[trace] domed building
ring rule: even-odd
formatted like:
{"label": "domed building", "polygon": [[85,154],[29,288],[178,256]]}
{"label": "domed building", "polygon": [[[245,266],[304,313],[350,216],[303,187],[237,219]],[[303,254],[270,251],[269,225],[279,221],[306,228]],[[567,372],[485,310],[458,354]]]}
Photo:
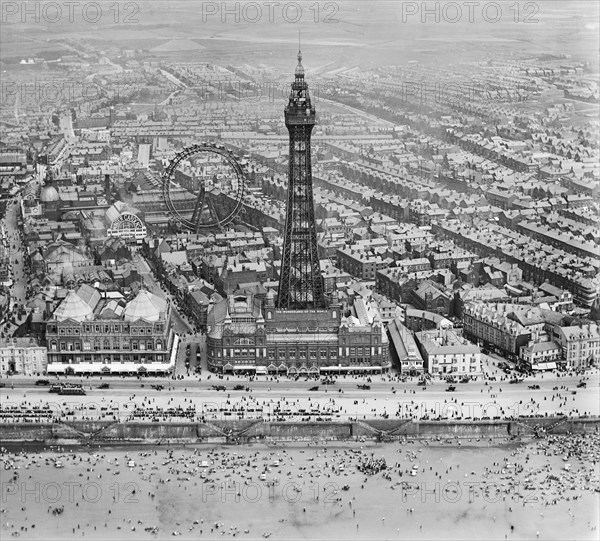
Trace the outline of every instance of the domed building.
{"label": "domed building", "polygon": [[170,305],[167,301],[143,289],[128,302],[121,296],[113,294],[109,297],[103,295],[96,289],[86,284],[68,293],[47,322],[46,337],[48,352],[48,374],[89,374],[104,375],[115,374],[138,375],[168,375],[174,370],[179,338],[172,330]]}
{"label": "domed building", "polygon": [[48,185],[41,188],[40,193],[40,197],[39,195],[40,202],[45,204],[60,201],[60,197],[58,192],[56,188],[52,185]]}
{"label": "domed building", "polygon": [[60,218],[60,209],[62,205],[62,201],[60,197],[58,189],[52,184],[53,179],[52,175],[48,175],[44,186],[40,189],[39,202],[42,208],[42,215],[49,219],[56,220]]}

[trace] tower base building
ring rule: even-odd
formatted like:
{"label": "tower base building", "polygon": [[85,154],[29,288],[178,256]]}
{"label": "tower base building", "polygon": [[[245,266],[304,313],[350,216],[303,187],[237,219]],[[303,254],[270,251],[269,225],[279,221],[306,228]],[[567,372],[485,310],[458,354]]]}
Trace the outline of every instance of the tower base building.
{"label": "tower base building", "polygon": [[284,310],[276,308],[274,294],[270,291],[263,306],[260,300],[249,294],[228,297],[216,305],[210,317],[207,344],[208,369],[218,373],[301,375],[348,374],[364,374],[388,372],[391,367],[387,334],[379,315],[370,311],[362,299],[355,300],[353,306],[345,309],[346,315],[342,315],[342,306],[332,305],[326,309],[304,310]]}

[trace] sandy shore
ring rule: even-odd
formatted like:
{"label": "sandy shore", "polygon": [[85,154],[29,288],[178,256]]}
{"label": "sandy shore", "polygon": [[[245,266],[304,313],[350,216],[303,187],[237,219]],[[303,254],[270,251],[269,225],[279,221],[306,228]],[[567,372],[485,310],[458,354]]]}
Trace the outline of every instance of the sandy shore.
{"label": "sandy shore", "polygon": [[215,539],[225,537],[288,539],[482,539],[536,539],[538,532],[540,539],[598,539],[600,438],[596,436],[565,436],[532,441],[528,444],[465,442],[459,447],[455,442],[375,444],[266,445],[71,449],[19,451],[17,447],[2,452],[2,539],[17,535],[22,539],[160,539],[181,535],[185,539]]}

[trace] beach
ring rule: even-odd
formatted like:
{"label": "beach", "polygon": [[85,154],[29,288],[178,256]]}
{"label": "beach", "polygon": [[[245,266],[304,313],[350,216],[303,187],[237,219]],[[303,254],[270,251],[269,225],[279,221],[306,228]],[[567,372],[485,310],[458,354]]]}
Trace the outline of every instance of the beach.
{"label": "beach", "polygon": [[54,448],[12,446],[1,451],[2,491],[1,517],[3,538],[42,539],[159,539],[177,537],[188,539],[214,539],[226,537],[289,539],[482,539],[572,539],[598,539],[600,439],[598,435],[569,435],[522,442],[491,440],[404,441],[384,444],[331,442],[262,444],[237,446],[131,446],[94,448],[76,447]]}

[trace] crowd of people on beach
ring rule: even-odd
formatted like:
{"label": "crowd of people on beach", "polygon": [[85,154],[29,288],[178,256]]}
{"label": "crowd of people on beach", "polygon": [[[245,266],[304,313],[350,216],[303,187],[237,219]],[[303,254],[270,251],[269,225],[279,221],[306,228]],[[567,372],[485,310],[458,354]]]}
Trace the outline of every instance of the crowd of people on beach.
{"label": "crowd of people on beach", "polygon": [[[150,448],[141,451],[69,450],[64,447],[32,452],[0,450],[0,465],[8,477],[14,472],[9,484],[42,471],[35,468],[56,467],[57,463],[80,477],[82,482],[107,478],[108,485],[126,469],[136,477],[134,497],[139,504],[159,507],[161,498],[171,497],[175,488],[181,497],[200,498],[199,491],[211,504],[227,503],[231,511],[231,501],[223,494],[239,495],[250,485],[273,487],[273,495],[277,487],[293,487],[298,496],[287,496],[304,515],[311,504],[346,513],[343,520],[353,520],[357,529],[368,520],[363,510],[368,504],[360,494],[373,483],[379,492],[387,489],[402,491],[401,501],[407,503],[406,516],[419,516],[419,507],[432,495],[420,492],[437,485],[421,481],[434,479],[453,498],[460,482],[477,480],[478,489],[468,495],[470,504],[480,504],[484,510],[491,501],[500,502],[509,515],[519,506],[539,511],[543,518],[544,508],[577,501],[586,494],[600,492],[600,437],[597,433],[549,437],[516,446],[500,444],[499,459],[478,465],[460,462],[455,455],[447,460],[432,460],[431,446],[457,448],[458,438],[441,439],[432,437],[425,441],[404,440],[398,443],[373,447],[332,445],[322,439],[300,447],[281,443],[259,448]],[[234,536],[243,533],[268,537],[271,530],[251,531],[249,525],[235,519],[236,513],[231,512],[228,524],[210,515],[212,507],[205,500],[196,520],[187,522],[177,517],[162,517],[150,524],[130,518],[116,521],[110,516],[117,511],[116,501],[107,503],[92,521],[81,523],[72,505],[66,509],[63,505],[50,506],[47,512],[67,522],[75,534],[100,529],[121,531],[118,536],[137,529],[158,533],[168,526],[168,534],[177,535],[184,531],[211,538],[224,532]],[[20,501],[3,494],[3,527],[19,534],[35,527],[42,519]],[[306,499],[309,486],[318,488],[310,490],[311,500]],[[574,508],[569,507],[569,515],[575,519]],[[593,532],[596,525],[590,522],[589,529]]]}

